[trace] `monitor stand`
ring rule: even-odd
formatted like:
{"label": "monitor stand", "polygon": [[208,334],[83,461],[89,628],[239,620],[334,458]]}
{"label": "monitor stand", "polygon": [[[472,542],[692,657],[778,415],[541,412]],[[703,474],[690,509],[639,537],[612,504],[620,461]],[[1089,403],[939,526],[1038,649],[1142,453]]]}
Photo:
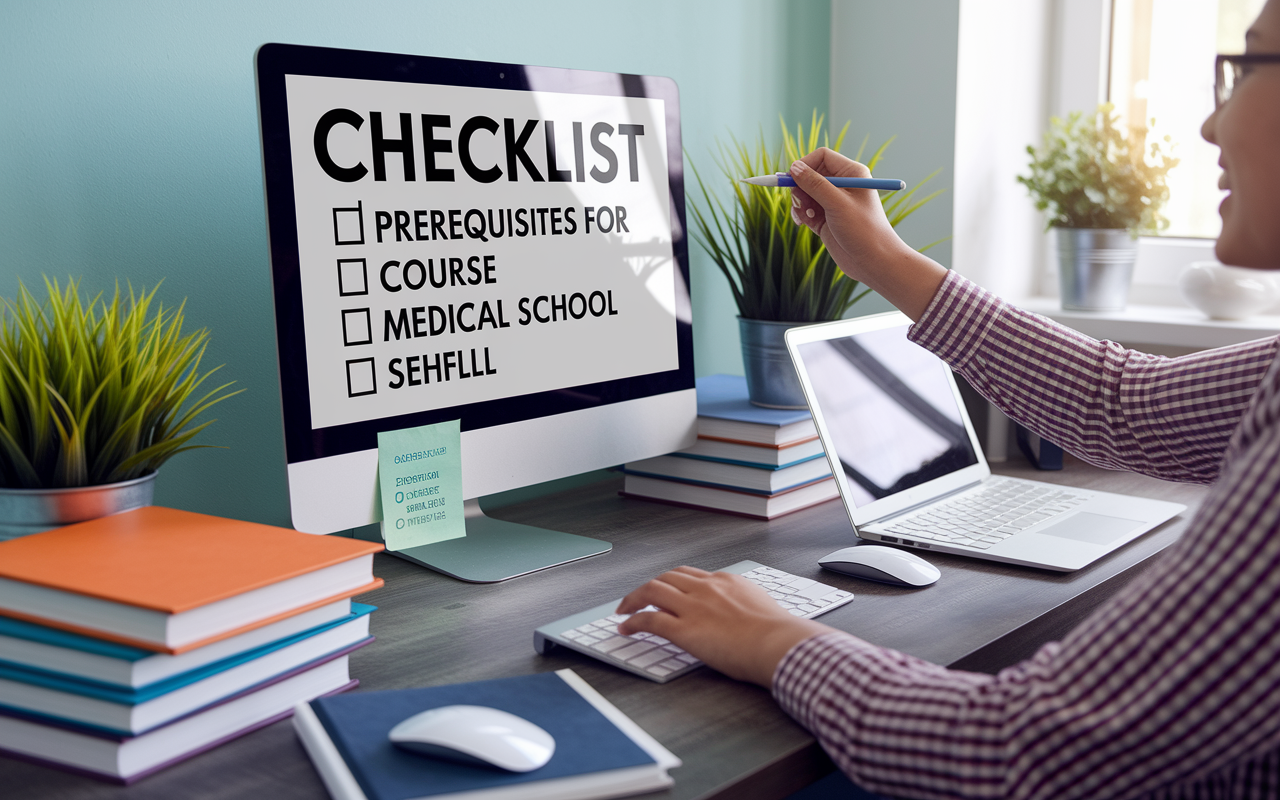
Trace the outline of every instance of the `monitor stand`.
{"label": "monitor stand", "polygon": [[467,536],[461,538],[395,551],[393,555],[463,581],[477,583],[497,582],[611,551],[612,543],[590,538],[486,517],[477,499],[465,500],[464,511]]}

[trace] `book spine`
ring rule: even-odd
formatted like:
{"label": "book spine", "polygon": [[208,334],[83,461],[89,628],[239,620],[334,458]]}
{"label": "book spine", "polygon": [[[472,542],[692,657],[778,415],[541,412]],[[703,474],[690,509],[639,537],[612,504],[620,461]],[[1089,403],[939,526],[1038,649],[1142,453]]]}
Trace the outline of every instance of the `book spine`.
{"label": "book spine", "polygon": [[307,701],[296,705],[293,712],[294,728],[330,795],[333,800],[367,800],[367,797]]}

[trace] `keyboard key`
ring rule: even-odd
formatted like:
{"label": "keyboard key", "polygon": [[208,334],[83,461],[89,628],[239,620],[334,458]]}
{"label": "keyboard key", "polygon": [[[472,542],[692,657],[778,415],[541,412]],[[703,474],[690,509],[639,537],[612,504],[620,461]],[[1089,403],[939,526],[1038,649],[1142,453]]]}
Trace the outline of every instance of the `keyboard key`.
{"label": "keyboard key", "polygon": [[660,649],[655,650],[627,659],[629,664],[642,668],[646,668],[660,661],[666,660],[668,655],[666,652]]}
{"label": "keyboard key", "polygon": [[630,644],[630,646],[619,649],[611,655],[620,660],[628,661],[637,656],[656,648],[656,645],[648,642],[638,641]]}
{"label": "keyboard key", "polygon": [[612,638],[598,641],[591,645],[592,649],[608,654],[616,650],[633,642],[629,637],[619,635]]}

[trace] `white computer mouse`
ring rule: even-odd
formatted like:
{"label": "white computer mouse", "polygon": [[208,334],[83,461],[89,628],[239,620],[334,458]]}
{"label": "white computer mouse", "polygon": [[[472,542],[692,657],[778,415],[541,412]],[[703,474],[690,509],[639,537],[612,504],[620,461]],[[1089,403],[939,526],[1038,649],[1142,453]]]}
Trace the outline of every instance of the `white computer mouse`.
{"label": "white computer mouse", "polygon": [[424,711],[399,722],[388,734],[389,740],[397,746],[414,752],[466,763],[493,766],[513,772],[528,772],[544,766],[551,758],[555,750],[555,739],[539,726],[514,714],[491,707],[468,705],[452,705]]}
{"label": "white computer mouse", "polygon": [[927,561],[911,553],[895,548],[873,545],[859,545],[838,550],[820,559],[818,563],[821,567],[847,575],[900,586],[921,587],[935,583],[941,576],[940,571]]}

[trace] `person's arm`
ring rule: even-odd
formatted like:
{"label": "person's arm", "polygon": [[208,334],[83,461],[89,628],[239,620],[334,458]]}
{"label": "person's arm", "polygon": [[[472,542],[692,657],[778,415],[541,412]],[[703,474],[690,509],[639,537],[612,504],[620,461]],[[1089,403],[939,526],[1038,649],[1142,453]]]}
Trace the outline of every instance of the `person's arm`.
{"label": "person's arm", "polygon": [[1213,480],[1230,436],[1255,389],[1278,352],[1276,338],[1173,359],[1144,354],[1090,338],[1041,317],[1014,308],[909,248],[890,226],[875,191],[837,188],[822,178],[826,175],[868,177],[867,167],[823,147],[796,162],[790,171],[795,180],[793,219],[814,229],[844,273],[879,292],[917,322],[910,333],[913,340],[940,356],[1004,413],[1084,460],[1108,468],[1132,470],[1164,479],[1206,483]]}
{"label": "person's arm", "polygon": [[1216,479],[1227,445],[1257,388],[1278,354],[1275,337],[1173,358],[1149,355],[1124,348],[1114,342],[1098,341],[1042,317],[1015,308],[954,273],[949,273],[924,313],[910,331],[910,338],[946,361],[980,393],[1010,417],[1086,461],[1109,469],[1124,469],[1172,481],[1209,483]]}
{"label": "person's arm", "polygon": [[[714,575],[684,568],[646,584],[624,600],[618,611],[629,614],[652,602],[664,610],[636,613],[619,627],[625,634],[648,629],[728,674],[769,685],[782,708],[813,733],[843,771],[864,787],[895,797],[1082,798],[1137,796],[1211,777],[1226,796],[1245,786],[1267,767],[1247,762],[1272,755],[1280,744],[1280,433],[1272,425],[1232,464],[1191,523],[1190,531],[1159,560],[1060,642],[1046,645],[1031,659],[993,676],[949,670],[780,612],[765,593],[738,576]],[[793,642],[779,662],[776,652]]]}
{"label": "person's arm", "polygon": [[1214,778],[1224,796],[1233,796],[1266,768],[1248,761],[1273,757],[1280,740],[1280,490],[1280,432],[1271,426],[1244,457],[1236,459],[1191,523],[1190,531],[1154,566],[1058,643],[1046,645],[1034,658],[992,676],[951,671],[838,633],[804,639],[778,666],[772,690],[783,708],[813,732],[844,771],[872,790],[898,797],[1058,798],[1143,796],[1164,787]]}

